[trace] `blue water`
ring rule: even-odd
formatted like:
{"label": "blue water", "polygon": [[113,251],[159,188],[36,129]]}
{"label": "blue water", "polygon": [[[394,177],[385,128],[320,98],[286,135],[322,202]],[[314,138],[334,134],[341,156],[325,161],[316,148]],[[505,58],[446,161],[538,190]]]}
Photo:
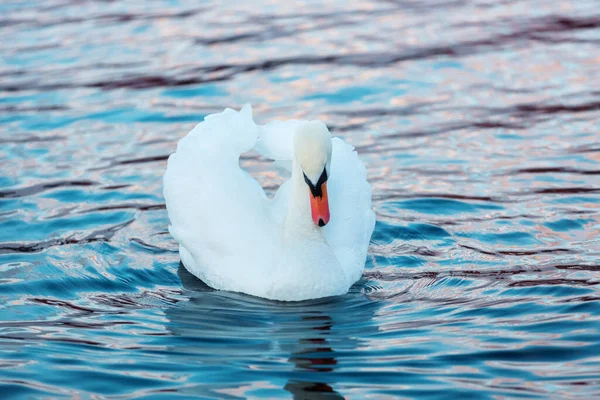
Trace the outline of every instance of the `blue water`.
{"label": "blue water", "polygon": [[[359,1],[242,3],[157,1],[10,1],[0,4],[0,213],[0,398],[161,398],[170,396],[210,398],[591,398],[600,396],[600,17],[597,1]],[[258,122],[290,117],[325,120],[335,134],[356,146],[368,169],[378,219],[363,279],[345,296],[288,305],[210,289],[180,267],[175,240],[168,234],[161,179],[169,156],[179,139],[207,114],[252,102]],[[242,164],[272,193],[282,180],[265,160],[249,153]]]}

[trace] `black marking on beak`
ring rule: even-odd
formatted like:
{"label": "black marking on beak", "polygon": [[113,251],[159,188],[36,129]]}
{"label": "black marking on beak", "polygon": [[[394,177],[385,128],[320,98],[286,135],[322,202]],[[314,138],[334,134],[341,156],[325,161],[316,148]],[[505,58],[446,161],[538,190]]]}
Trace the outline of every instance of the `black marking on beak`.
{"label": "black marking on beak", "polygon": [[[324,167],[324,169],[316,185],[313,185],[309,178],[303,172],[304,179],[307,184],[308,185],[313,196],[314,197],[322,197],[323,193],[322,192],[322,185],[326,182],[328,178],[326,169]],[[321,226],[325,225],[323,222],[323,225],[318,225]]]}
{"label": "black marking on beak", "polygon": [[319,219],[318,224],[319,227],[322,227],[326,225],[323,219]]}

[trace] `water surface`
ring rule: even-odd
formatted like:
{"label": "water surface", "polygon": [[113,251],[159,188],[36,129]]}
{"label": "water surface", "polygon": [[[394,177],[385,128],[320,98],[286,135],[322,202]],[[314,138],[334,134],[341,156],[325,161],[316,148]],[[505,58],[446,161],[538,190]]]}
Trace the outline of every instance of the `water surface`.
{"label": "water surface", "polygon": [[[164,1],[10,1],[0,4],[0,312],[0,392],[3,398],[109,397],[295,398],[592,398],[600,395],[600,18],[597,1],[345,1],[288,3],[267,1],[248,4]],[[213,291],[188,274],[179,264],[176,244],[168,233],[161,178],[175,143],[208,114],[252,102],[259,123],[278,118],[323,119],[336,135],[356,146],[368,169],[378,219],[363,279],[344,297],[291,304],[276,303],[238,294]],[[250,153],[242,162],[271,194],[282,181],[267,162]]]}

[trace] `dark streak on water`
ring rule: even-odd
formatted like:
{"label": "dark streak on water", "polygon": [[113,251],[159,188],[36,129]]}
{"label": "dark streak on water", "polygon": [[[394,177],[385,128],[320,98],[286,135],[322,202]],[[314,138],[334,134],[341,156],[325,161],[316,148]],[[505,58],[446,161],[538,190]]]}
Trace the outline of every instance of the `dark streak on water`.
{"label": "dark streak on water", "polygon": [[[600,51],[600,16],[597,1],[457,0],[305,3],[295,9],[287,3],[179,5],[171,2],[88,2],[53,0],[41,3],[11,1],[0,4],[0,60],[0,392],[3,398],[184,396],[210,398],[381,398],[402,396],[416,398],[592,398],[600,396]],[[344,297],[285,304],[210,289],[179,265],[176,244],[168,233],[161,179],[167,157],[179,139],[207,114],[253,102],[258,122],[285,117],[323,119],[336,134],[356,146],[368,166],[378,221],[363,279]],[[271,194],[282,180],[261,157],[251,153],[241,160]]]}

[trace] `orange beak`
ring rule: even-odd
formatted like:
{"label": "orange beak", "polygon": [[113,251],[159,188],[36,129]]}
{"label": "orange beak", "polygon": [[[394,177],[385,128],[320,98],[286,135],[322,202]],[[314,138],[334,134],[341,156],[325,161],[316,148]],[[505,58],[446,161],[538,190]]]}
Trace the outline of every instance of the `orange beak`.
{"label": "orange beak", "polygon": [[321,196],[315,196],[311,193],[309,194],[310,198],[311,211],[313,222],[320,227],[324,226],[329,222],[330,218],[330,214],[328,202],[327,187],[327,182],[324,182],[321,187]]}

